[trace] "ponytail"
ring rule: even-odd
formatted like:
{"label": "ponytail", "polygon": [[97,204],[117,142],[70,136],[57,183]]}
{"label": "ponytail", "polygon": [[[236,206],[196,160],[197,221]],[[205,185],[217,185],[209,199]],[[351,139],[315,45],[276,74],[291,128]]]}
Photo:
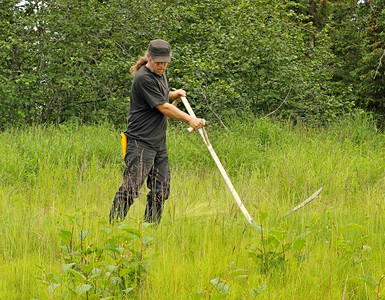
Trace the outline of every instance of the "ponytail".
{"label": "ponytail", "polygon": [[147,50],[145,54],[145,55],[139,58],[137,62],[131,68],[131,73],[132,77],[134,77],[136,73],[143,65],[147,64],[148,60],[147,58],[148,54]]}

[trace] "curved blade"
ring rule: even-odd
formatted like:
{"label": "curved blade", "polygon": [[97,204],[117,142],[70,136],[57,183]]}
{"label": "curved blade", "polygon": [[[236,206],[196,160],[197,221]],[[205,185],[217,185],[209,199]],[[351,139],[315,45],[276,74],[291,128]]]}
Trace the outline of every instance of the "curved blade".
{"label": "curved blade", "polygon": [[308,198],[296,206],[288,213],[284,216],[287,216],[303,207],[317,197],[322,190],[324,188],[322,187],[318,190]]}

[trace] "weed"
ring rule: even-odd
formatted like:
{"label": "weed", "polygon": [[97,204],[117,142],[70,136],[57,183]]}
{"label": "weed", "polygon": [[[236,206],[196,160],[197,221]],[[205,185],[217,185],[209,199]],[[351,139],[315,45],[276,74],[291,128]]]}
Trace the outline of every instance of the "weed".
{"label": "weed", "polygon": [[148,258],[146,254],[146,249],[152,240],[150,236],[145,236],[145,231],[151,224],[138,222],[140,229],[130,228],[123,223],[111,228],[101,221],[99,230],[104,236],[102,245],[94,241],[87,242],[91,234],[91,230],[83,230],[77,215],[66,215],[69,227],[62,226],[57,229],[57,235],[61,241],[60,252],[57,253],[62,271],[58,274],[46,272],[45,267],[41,266],[43,274],[37,278],[45,285],[51,299],[58,296],[64,297],[68,295],[88,299],[99,299],[109,297],[116,297],[122,300],[141,285],[147,270]]}

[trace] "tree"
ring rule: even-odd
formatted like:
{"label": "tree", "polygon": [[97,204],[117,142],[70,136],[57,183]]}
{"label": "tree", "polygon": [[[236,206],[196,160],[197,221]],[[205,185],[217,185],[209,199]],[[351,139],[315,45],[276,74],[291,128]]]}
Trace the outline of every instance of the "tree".
{"label": "tree", "polygon": [[33,117],[26,112],[32,110],[35,105],[31,103],[30,97],[34,92],[34,87],[29,76],[32,70],[30,65],[29,54],[34,50],[30,48],[29,39],[32,33],[28,30],[23,28],[26,23],[25,14],[16,7],[17,1],[1,1],[0,4],[0,94],[0,129],[6,126],[21,123],[26,119],[30,119]]}
{"label": "tree", "polygon": [[385,38],[385,8],[384,10],[385,0],[373,0],[368,3],[369,12],[366,19],[367,25],[362,35],[364,42],[364,53],[359,68],[357,68],[356,73],[360,80],[360,88],[358,91],[359,101],[359,105],[364,108],[380,114],[380,115],[384,120],[385,106]]}
{"label": "tree", "polygon": [[[118,124],[124,124],[128,108],[128,100],[131,81],[129,68],[143,52],[152,38],[164,38],[173,45],[173,61],[168,71],[171,87],[185,88],[199,115],[212,120],[254,115],[261,116],[273,114],[288,118],[325,121],[349,108],[350,102],[336,98],[330,86],[333,55],[324,15],[327,10],[321,5],[323,1],[314,0],[308,8],[305,1],[284,3],[280,0],[226,0],[222,1],[202,0],[181,1],[177,0],[154,0],[147,2],[136,0],[38,0],[27,0],[16,6],[17,0],[1,7],[1,27],[3,55],[0,62],[1,73],[0,77],[3,118],[0,125],[48,122],[58,123],[75,118],[90,122],[108,119]],[[303,8],[312,13],[310,17],[301,14]]]}
{"label": "tree", "polygon": [[[167,15],[176,16],[170,18],[182,31],[177,40],[178,50],[184,54],[185,60],[178,61],[177,71],[179,76],[178,82],[185,83],[196,99],[206,100],[204,107],[207,112],[207,106],[218,115],[229,117],[245,112],[263,116],[275,111],[285,117],[309,119],[325,119],[338,112],[338,105],[330,95],[331,91],[327,83],[331,73],[327,62],[331,57],[327,37],[322,33],[316,33],[320,40],[316,47],[311,47],[307,34],[309,25],[305,24],[286,7],[281,1],[199,1],[193,5],[179,6],[172,14],[168,11]],[[199,109],[202,105],[195,103]]]}

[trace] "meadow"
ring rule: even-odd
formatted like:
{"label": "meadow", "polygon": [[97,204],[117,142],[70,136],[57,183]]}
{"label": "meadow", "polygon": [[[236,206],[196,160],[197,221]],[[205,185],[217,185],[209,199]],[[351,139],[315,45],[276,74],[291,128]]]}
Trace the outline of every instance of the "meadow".
{"label": "meadow", "polygon": [[[41,126],[7,130],[0,133],[0,299],[384,299],[385,255],[384,203],[385,195],[385,135],[377,129],[373,120],[366,115],[357,114],[324,127],[308,126],[264,119],[236,121],[227,130],[222,127],[207,127],[210,140],[241,199],[258,226],[249,225],[234,201],[198,133],[188,133],[184,127],[172,122],[168,132],[168,144],[172,178],[171,197],[167,200],[161,223],[157,227],[142,222],[147,188],[143,187],[142,194],[132,207],[126,220],[119,224],[108,225],[108,216],[113,197],[122,180],[123,163],[120,145],[120,130],[108,124],[89,126],[72,123],[56,126]],[[293,207],[322,187],[322,193],[302,209],[287,215]]]}

